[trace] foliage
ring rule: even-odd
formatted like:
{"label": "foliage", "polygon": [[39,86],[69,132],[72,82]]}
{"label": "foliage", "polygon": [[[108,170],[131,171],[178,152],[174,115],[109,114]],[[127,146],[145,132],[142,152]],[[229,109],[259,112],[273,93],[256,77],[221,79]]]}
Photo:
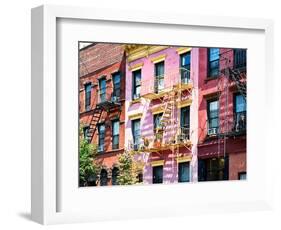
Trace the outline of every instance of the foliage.
{"label": "foliage", "polygon": [[117,177],[117,183],[120,185],[129,185],[136,184],[137,182],[137,164],[134,158],[133,154],[128,151],[125,151],[125,152],[119,155],[118,158],[119,173]]}
{"label": "foliage", "polygon": [[96,176],[99,170],[99,165],[95,162],[95,158],[97,153],[97,149],[95,145],[91,144],[85,139],[81,137],[80,140],[79,164],[79,176],[80,186],[87,186],[94,183],[95,185],[96,177]]}

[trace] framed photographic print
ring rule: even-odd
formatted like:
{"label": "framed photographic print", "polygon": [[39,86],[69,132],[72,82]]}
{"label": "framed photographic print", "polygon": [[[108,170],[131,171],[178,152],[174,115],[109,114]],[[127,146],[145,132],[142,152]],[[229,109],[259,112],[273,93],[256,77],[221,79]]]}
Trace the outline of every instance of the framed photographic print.
{"label": "framed photographic print", "polygon": [[109,10],[105,16],[101,10],[58,6],[42,6],[32,10],[32,219],[43,224],[133,218],[157,217],[226,211],[238,211],[267,209],[272,207],[271,194],[272,190],[271,163],[267,137],[259,134],[269,131],[272,127],[267,110],[260,110],[260,105],[266,105],[268,111],[272,108],[270,87],[273,81],[265,80],[272,77],[272,22],[267,20],[166,14],[157,12],[121,12]]}

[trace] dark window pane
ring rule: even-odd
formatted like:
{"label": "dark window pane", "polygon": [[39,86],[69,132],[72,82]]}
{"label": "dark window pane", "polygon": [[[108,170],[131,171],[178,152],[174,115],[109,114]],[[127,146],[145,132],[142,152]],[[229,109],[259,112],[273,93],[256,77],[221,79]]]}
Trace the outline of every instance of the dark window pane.
{"label": "dark window pane", "polygon": [[245,68],[246,66],[246,49],[234,49],[234,68]]}
{"label": "dark window pane", "polygon": [[133,100],[139,98],[140,96],[141,79],[141,70],[137,70],[133,72]]}
{"label": "dark window pane", "polygon": [[132,130],[134,145],[134,149],[137,150],[139,149],[140,141],[141,137],[140,126],[140,119],[135,119],[137,120],[133,120],[132,123]]}
{"label": "dark window pane", "polygon": [[90,139],[90,133],[89,132],[90,128],[91,127],[87,126],[83,128],[83,131],[84,139],[88,141],[89,143]]}
{"label": "dark window pane", "polygon": [[189,170],[190,172],[190,166],[189,162],[182,162],[184,163],[179,163],[178,166],[178,182],[189,182],[190,180],[190,175]]}
{"label": "dark window pane", "polygon": [[120,77],[120,73],[118,72],[114,74],[113,75],[113,96],[118,97],[116,98],[120,97],[121,87]]}
{"label": "dark window pane", "polygon": [[214,77],[219,75],[219,55],[220,51],[219,48],[209,48],[208,51],[208,76],[210,77]]}
{"label": "dark window pane", "polygon": [[218,131],[219,123],[219,105],[217,100],[213,100],[208,102],[208,134],[217,134],[216,132]]}
{"label": "dark window pane", "polygon": [[115,166],[112,170],[112,185],[118,185],[117,180],[118,175],[119,173],[119,169],[116,167]]}
{"label": "dark window pane", "polygon": [[164,89],[164,61],[162,62],[156,63],[155,66],[155,85],[154,83],[155,88],[155,92],[157,93]]}
{"label": "dark window pane", "polygon": [[91,83],[89,83],[85,85],[85,110],[89,110],[91,105],[91,90],[92,86],[91,88]]}
{"label": "dark window pane", "polygon": [[100,102],[105,102],[106,100],[106,80],[107,79],[103,78],[99,80],[99,84],[100,90],[99,94],[100,96]]}
{"label": "dark window pane", "polygon": [[189,82],[190,76],[190,52],[189,52],[182,54],[180,57],[180,65],[181,81],[182,83],[187,84]]}
{"label": "dark window pane", "polygon": [[118,149],[119,147],[119,121],[113,121],[112,124],[112,149]]}
{"label": "dark window pane", "polygon": [[103,186],[107,186],[107,179],[108,179],[107,175],[107,171],[104,169],[102,169],[100,175],[100,185]]}
{"label": "dark window pane", "polygon": [[153,167],[153,184],[162,183],[163,183],[163,166],[157,166]]}
{"label": "dark window pane", "polygon": [[104,147],[105,131],[105,126],[104,124],[100,124],[98,127],[98,136],[99,134],[98,141],[98,150],[99,152],[103,152],[104,151]]}

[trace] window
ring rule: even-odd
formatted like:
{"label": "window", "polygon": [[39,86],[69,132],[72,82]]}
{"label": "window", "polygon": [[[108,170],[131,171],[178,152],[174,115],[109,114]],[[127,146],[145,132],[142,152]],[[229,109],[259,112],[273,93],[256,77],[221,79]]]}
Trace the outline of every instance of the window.
{"label": "window", "polygon": [[236,94],[234,100],[235,105],[234,106],[234,130],[235,132],[244,131],[246,130],[246,101],[244,97],[240,94]]}
{"label": "window", "polygon": [[100,92],[99,91],[100,99],[100,103],[105,102],[106,100],[106,80],[107,79],[103,78],[99,80],[99,84]]}
{"label": "window", "polygon": [[85,126],[84,128],[83,126],[83,134],[85,141],[86,139],[89,144],[90,141],[90,132],[89,134],[90,127],[89,126]]}
{"label": "window", "polygon": [[91,104],[91,90],[92,86],[91,88],[91,83],[87,83],[86,85],[85,83],[85,109],[86,111],[90,110]]}
{"label": "window", "polygon": [[183,162],[178,164],[178,182],[189,182],[190,180],[190,163],[188,162]]}
{"label": "window", "polygon": [[104,151],[105,135],[105,125],[103,124],[99,124],[98,127],[98,150],[99,152],[103,152]]}
{"label": "window", "polygon": [[134,100],[140,98],[141,81],[141,69],[139,70],[137,70],[133,72],[133,97],[132,99]]}
{"label": "window", "polygon": [[155,89],[155,93],[157,93],[161,92],[164,88],[164,61],[160,62],[155,64],[155,83],[154,85]]}
{"label": "window", "polygon": [[180,57],[180,69],[181,77],[181,81],[183,84],[187,84],[189,82],[190,76],[190,52],[186,52],[188,53],[181,54]]}
{"label": "window", "polygon": [[158,113],[160,114],[155,114],[154,117],[154,132],[156,132],[156,129],[160,129],[161,128],[160,121],[163,115],[163,113]]}
{"label": "window", "polygon": [[206,159],[199,159],[198,164],[198,180],[201,181],[213,181],[224,180],[228,180],[229,163],[228,165],[229,160],[228,156],[224,157],[217,157]]}
{"label": "window", "polygon": [[118,72],[116,73],[114,73],[112,77],[113,79],[113,98],[115,97],[116,99],[113,100],[117,100],[118,99],[116,98],[120,98],[121,86],[120,77],[120,73]]}
{"label": "window", "polygon": [[119,169],[116,167],[115,166],[112,170],[112,185],[118,185],[117,178],[119,173]]}
{"label": "window", "polygon": [[238,179],[241,180],[246,180],[247,178],[247,176],[246,172],[239,172],[238,175]]}
{"label": "window", "polygon": [[100,186],[107,186],[107,181],[108,177],[107,172],[105,169],[102,169],[100,175]]}
{"label": "window", "polygon": [[208,77],[217,77],[219,74],[219,55],[220,51],[219,48],[209,48],[208,51]]}
{"label": "window", "polygon": [[234,68],[245,68],[246,66],[246,49],[234,49]]}
{"label": "window", "polygon": [[119,147],[119,120],[115,120],[117,121],[113,121],[112,124],[112,149],[118,149]]}
{"label": "window", "polygon": [[180,126],[181,130],[180,131],[181,135],[181,139],[185,140],[189,139],[190,123],[190,107],[188,106],[189,107],[185,107],[181,108],[181,115]]}
{"label": "window", "polygon": [[138,173],[137,178],[138,183],[142,183],[143,181],[143,173]]}
{"label": "window", "polygon": [[140,119],[135,119],[137,120],[133,120],[132,123],[132,132],[133,136],[134,150],[138,150],[139,149],[140,141],[141,134],[140,131]]}
{"label": "window", "polygon": [[163,166],[154,166],[153,169],[153,184],[163,183]]}
{"label": "window", "polygon": [[213,101],[208,101],[208,109],[207,113],[208,117],[208,135],[216,135],[218,133],[219,123],[219,111],[218,100],[211,100]]}

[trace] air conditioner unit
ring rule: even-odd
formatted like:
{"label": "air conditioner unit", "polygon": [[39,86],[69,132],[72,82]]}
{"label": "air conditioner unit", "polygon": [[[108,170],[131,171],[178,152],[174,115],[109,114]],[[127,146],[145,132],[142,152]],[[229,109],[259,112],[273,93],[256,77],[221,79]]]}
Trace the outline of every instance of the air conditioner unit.
{"label": "air conditioner unit", "polygon": [[208,130],[208,135],[212,136],[213,135],[217,135],[217,133],[218,129],[216,128],[211,128],[209,129]]}
{"label": "air conditioner unit", "polygon": [[133,98],[134,100],[140,98],[140,94],[133,94]]}
{"label": "air conditioner unit", "polygon": [[111,100],[113,101],[111,102],[117,102],[118,101],[118,97],[116,96],[112,96]]}

